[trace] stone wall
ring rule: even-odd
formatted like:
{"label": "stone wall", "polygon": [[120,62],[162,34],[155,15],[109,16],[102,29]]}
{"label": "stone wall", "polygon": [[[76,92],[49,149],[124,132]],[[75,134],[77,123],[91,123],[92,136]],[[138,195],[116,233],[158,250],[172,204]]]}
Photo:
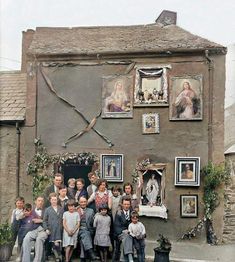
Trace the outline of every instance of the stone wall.
{"label": "stone wall", "polygon": [[0,142],[0,182],[0,219],[4,221],[10,217],[10,211],[14,205],[14,201],[16,197],[16,130],[15,126],[1,126],[0,129],[0,137],[1,135]]}
{"label": "stone wall", "polygon": [[229,162],[231,165],[231,182],[227,188],[225,190],[225,210],[224,219],[223,238],[223,242],[228,243],[235,243],[235,154],[230,154],[232,155],[227,155],[226,158]]}
{"label": "stone wall", "polygon": [[[0,126],[0,222],[10,219],[11,212],[15,205],[16,191],[16,150],[17,140],[16,127],[8,125],[6,126]],[[21,134],[20,159],[20,190],[19,195],[25,197],[25,202],[32,202],[32,195],[31,182],[29,177],[25,176],[25,172],[26,168],[24,158],[24,143],[25,145],[24,136],[24,130],[21,130]]]}

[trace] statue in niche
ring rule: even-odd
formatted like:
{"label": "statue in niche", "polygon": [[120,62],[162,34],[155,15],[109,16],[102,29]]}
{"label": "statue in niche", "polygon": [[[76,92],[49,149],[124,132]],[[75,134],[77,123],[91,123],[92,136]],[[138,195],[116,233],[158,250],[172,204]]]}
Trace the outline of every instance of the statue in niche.
{"label": "statue in niche", "polygon": [[148,181],[145,189],[146,191],[146,196],[148,200],[148,204],[151,206],[156,205],[157,199],[159,192],[159,185],[157,179],[155,178],[155,174],[151,174],[151,176]]}

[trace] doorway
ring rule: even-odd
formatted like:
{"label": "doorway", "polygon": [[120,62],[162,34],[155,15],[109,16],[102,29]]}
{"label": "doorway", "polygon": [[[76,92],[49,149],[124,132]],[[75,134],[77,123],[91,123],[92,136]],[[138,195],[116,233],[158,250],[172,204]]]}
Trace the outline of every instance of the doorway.
{"label": "doorway", "polygon": [[88,178],[88,172],[89,174],[92,170],[92,165],[81,165],[77,163],[72,163],[68,161],[66,161],[62,166],[62,173],[64,177],[64,183],[67,187],[68,185],[68,180],[71,178],[79,179],[77,178],[83,178],[85,182],[85,184],[84,188],[88,188],[86,187],[91,184]]}

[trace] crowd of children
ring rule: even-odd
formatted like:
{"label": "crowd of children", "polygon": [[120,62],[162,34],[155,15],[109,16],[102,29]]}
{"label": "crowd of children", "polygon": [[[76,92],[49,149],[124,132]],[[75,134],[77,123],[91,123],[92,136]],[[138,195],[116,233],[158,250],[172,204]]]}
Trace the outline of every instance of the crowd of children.
{"label": "crowd of children", "polygon": [[[114,186],[110,192],[107,186],[107,181],[97,178],[94,173],[89,173],[89,179],[91,183],[86,189],[83,178],[76,179],[72,178],[68,179],[68,188],[61,183],[60,185],[55,183],[51,188],[55,191],[48,194],[50,196],[43,195],[46,206],[40,211],[41,220],[35,220],[35,212],[30,203],[24,203],[24,197],[18,197],[15,203],[16,207],[12,213],[11,221],[14,234],[14,240],[18,239],[19,256],[18,261],[26,262],[31,260],[24,259],[24,249],[21,248],[25,237],[27,233],[35,229],[35,223],[40,223],[45,233],[46,231],[48,244],[46,248],[50,247],[58,261],[62,259],[61,251],[64,247],[64,256],[66,262],[70,262],[73,252],[77,245],[79,240],[79,231],[81,227],[82,219],[82,215],[79,209],[79,199],[86,198],[89,204],[88,208],[94,209],[93,226],[94,230],[93,243],[99,255],[102,262],[108,261],[108,254],[112,246],[114,249],[114,233],[113,235],[115,217],[117,212],[122,209],[122,196],[129,197],[132,208],[130,213],[126,219],[128,227],[128,233],[133,242],[133,248],[136,250],[138,262],[145,262],[145,240],[146,234],[144,225],[138,221],[138,209],[137,200],[130,183],[126,183],[123,188],[123,195],[120,186]],[[105,189],[102,193],[102,185]],[[133,261],[131,258],[127,261]],[[99,194],[95,193],[100,190]],[[41,261],[44,261],[41,257]]]}

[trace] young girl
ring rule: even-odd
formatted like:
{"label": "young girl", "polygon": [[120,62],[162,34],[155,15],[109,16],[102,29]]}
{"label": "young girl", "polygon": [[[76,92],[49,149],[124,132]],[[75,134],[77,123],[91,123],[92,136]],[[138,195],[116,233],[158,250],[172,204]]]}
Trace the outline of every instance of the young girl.
{"label": "young girl", "polygon": [[67,202],[68,211],[66,211],[63,215],[63,225],[64,229],[63,234],[63,247],[65,247],[65,256],[66,262],[69,262],[72,256],[72,254],[75,247],[76,249],[77,244],[78,234],[80,223],[80,217],[77,211],[75,213],[75,201],[71,199]]}
{"label": "young girl", "polygon": [[61,253],[62,230],[62,219],[63,209],[62,207],[58,205],[58,201],[57,194],[55,193],[50,193],[49,198],[49,200],[51,204],[45,211],[43,219],[43,226],[47,233],[49,237],[49,241],[52,242],[52,249],[57,261],[61,261],[62,260]]}
{"label": "young girl", "polygon": [[107,255],[109,246],[111,246],[110,235],[109,237],[111,223],[111,219],[110,216],[107,215],[108,210],[108,206],[106,205],[104,205],[99,207],[99,213],[97,213],[95,217],[93,226],[97,229],[96,230],[94,241],[94,244],[97,245],[100,253],[101,261],[103,262],[107,262]]}
{"label": "young girl", "polygon": [[145,241],[146,233],[145,226],[140,222],[139,221],[139,216],[137,212],[135,211],[134,210],[131,214],[131,222],[128,227],[128,230],[131,237],[132,235],[133,241],[133,245],[137,252],[138,262],[144,262],[145,260]]}

